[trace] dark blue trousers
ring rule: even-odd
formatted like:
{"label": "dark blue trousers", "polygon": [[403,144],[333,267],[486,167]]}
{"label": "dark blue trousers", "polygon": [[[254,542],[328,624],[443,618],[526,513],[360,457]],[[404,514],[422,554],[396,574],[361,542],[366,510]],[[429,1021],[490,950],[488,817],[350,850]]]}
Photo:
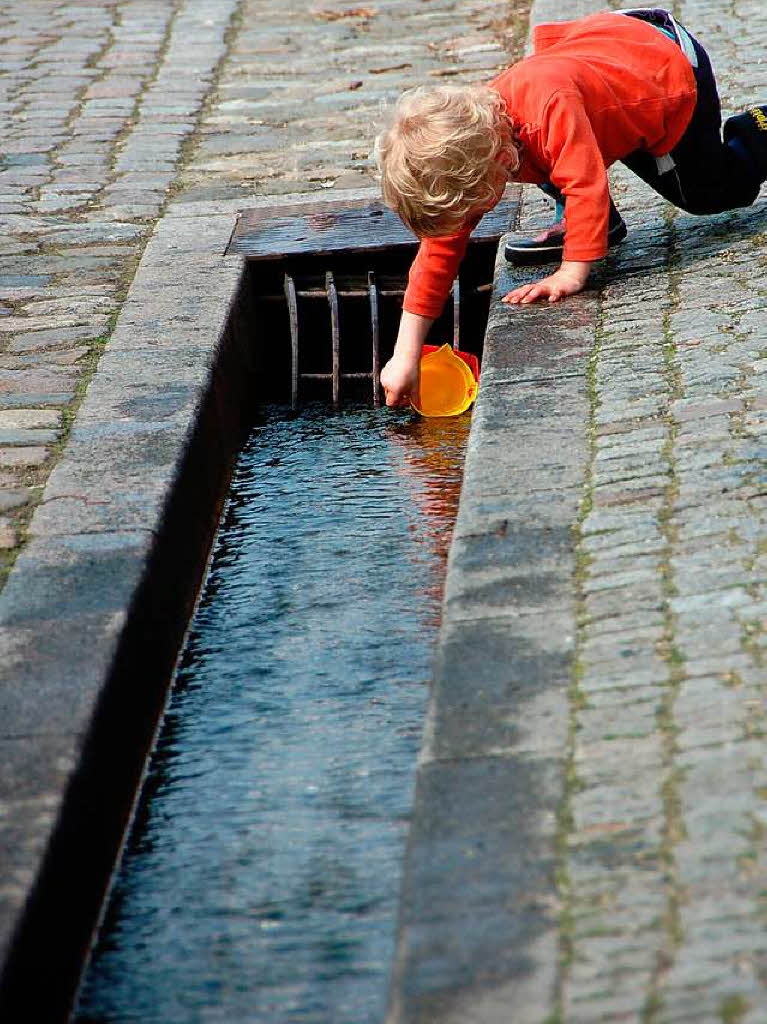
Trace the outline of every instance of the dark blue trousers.
{"label": "dark blue trousers", "polygon": [[[646,151],[638,150],[627,155],[622,162],[659,194],[676,206],[692,214],[712,214],[736,208],[750,206],[758,196],[763,178],[753,158],[736,136],[726,144],[722,137],[721,107],[714,75],[708,54],[691,33],[687,32],[697,58],[697,67],[693,66],[697,87],[697,101],[691,120],[681,140],[665,160],[659,161]],[[660,27],[671,36],[674,32],[674,23],[664,9],[643,9],[625,13]],[[557,219],[561,218],[564,207],[561,192],[547,183],[542,188],[557,201]]]}
{"label": "dark blue trousers", "polygon": [[736,141],[727,145],[722,139],[721,107],[711,62],[705,50],[689,32],[698,60],[698,67],[694,69],[698,94],[693,116],[682,138],[670,154],[674,166],[661,173],[655,158],[643,151],[635,151],[623,159],[624,163],[658,193],[678,207],[692,214],[711,214],[751,205],[758,196],[761,180],[758,168],[745,149]]}

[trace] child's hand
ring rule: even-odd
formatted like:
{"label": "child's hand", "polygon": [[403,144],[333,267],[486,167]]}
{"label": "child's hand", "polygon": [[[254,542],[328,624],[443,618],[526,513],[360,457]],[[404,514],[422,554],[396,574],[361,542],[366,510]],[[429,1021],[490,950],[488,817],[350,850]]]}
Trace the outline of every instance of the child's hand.
{"label": "child's hand", "polygon": [[396,353],[385,365],[380,374],[381,384],[385,393],[386,405],[390,407],[407,405],[411,399],[418,401],[419,370],[419,359],[399,358]]}
{"label": "child's hand", "polygon": [[419,314],[403,311],[393,355],[383,368],[380,375],[380,381],[386,395],[386,405],[390,407],[407,405],[411,399],[418,405],[419,396],[420,359],[423,345],[433,320]]}
{"label": "child's hand", "polygon": [[501,301],[507,304],[527,304],[536,300],[546,298],[550,302],[554,302],[565,296],[574,294],[582,290],[588,278],[591,266],[590,262],[563,261],[558,270],[553,274],[537,282],[523,285],[511,291],[504,296]]}

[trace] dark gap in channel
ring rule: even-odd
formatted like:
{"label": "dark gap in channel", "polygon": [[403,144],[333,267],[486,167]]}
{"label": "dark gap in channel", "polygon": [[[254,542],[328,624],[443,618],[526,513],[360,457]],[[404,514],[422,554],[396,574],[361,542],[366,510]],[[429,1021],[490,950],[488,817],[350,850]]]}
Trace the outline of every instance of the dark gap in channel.
{"label": "dark gap in channel", "polygon": [[[438,627],[445,560],[458,500],[469,417],[424,422],[403,411],[370,410],[370,383],[344,381],[341,413],[330,413],[328,382],[306,381],[298,416],[284,408],[290,392],[290,341],[285,306],[279,299],[286,271],[310,285],[331,269],[341,287],[350,287],[370,268],[380,281],[404,284],[409,258],[381,252],[362,258],[360,254],[260,262],[249,265],[243,303],[250,316],[237,330],[259,411],[240,456],[203,594],[176,673],[175,684],[99,939],[85,975],[76,1020],[182,1023],[190,1019],[352,1023],[382,1020],[394,937],[398,881],[431,660]],[[487,318],[492,278],[496,243],[473,246],[461,272],[461,347],[479,355]],[[341,308],[342,370],[370,370],[369,317],[363,303],[350,299]],[[329,315],[318,299],[302,340],[303,369],[325,372],[330,360]],[[391,353],[402,300],[393,297],[381,306],[382,363]],[[346,681],[327,661],[339,646],[331,629],[346,633],[351,652]],[[452,341],[453,317],[449,302],[429,341]],[[228,589],[239,574],[246,589],[238,611],[227,603]],[[300,629],[311,621],[321,644],[314,655]],[[330,767],[312,766],[306,750],[336,758]],[[299,869],[294,883],[282,874],[282,864],[292,858]],[[235,634],[250,661],[238,661],[231,637]],[[310,794],[312,772],[331,781]],[[284,614],[279,644],[269,629]],[[372,643],[362,654],[356,646],[367,634]],[[290,576],[285,567],[303,569],[304,580]],[[251,888],[237,889],[239,876],[251,879]],[[281,744],[274,730],[293,729]],[[368,624],[378,601],[381,621]],[[271,894],[261,884],[266,874],[274,884]],[[328,539],[331,553],[317,553]],[[308,938],[308,954],[296,942]],[[387,629],[398,634],[387,646]]]}
{"label": "dark gap in channel", "polygon": [[[367,272],[373,270],[379,294],[378,303],[382,365],[391,354],[397,330],[410,259],[403,251],[378,253],[335,253],[321,257],[305,256],[249,263],[249,275],[259,336],[268,339],[261,354],[264,375],[263,396],[269,402],[290,402],[291,339],[284,285],[286,273],[294,280],[298,296],[299,369],[302,375],[330,373],[332,343],[329,305],[325,295],[327,272],[331,273],[339,293],[341,373],[346,374],[368,374],[372,367],[371,324]],[[481,356],[485,328],[488,318],[496,243],[473,243],[461,268],[458,337],[461,349]],[[454,343],[454,309],[452,296],[430,332],[430,343]],[[328,400],[331,393],[330,381],[307,379],[300,382],[299,401]],[[372,393],[370,380],[342,380],[342,400],[369,402]]]}

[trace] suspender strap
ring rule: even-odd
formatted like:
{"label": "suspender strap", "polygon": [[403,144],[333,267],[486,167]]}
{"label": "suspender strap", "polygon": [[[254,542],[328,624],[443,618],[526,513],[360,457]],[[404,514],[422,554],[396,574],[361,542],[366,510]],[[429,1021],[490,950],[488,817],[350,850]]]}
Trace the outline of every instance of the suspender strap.
{"label": "suspender strap", "polygon": [[698,58],[690,35],[676,20],[670,12],[659,8],[639,8],[614,12],[620,15],[632,17],[646,22],[677,43],[693,67],[698,67]]}

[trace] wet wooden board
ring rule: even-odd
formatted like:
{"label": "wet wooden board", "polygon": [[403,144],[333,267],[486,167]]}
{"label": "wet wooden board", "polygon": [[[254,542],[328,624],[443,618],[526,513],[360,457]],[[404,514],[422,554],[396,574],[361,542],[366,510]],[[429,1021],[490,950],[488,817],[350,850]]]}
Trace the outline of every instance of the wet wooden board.
{"label": "wet wooden board", "polygon": [[[384,250],[415,248],[419,241],[380,200],[361,201],[325,201],[292,206],[280,205],[243,211],[237,222],[226,253],[239,253],[251,260],[273,259],[278,256],[315,255],[341,251],[350,252],[370,252]],[[518,205],[516,193],[509,190],[500,203],[482,219],[472,234],[472,241],[495,241],[509,229]]]}

